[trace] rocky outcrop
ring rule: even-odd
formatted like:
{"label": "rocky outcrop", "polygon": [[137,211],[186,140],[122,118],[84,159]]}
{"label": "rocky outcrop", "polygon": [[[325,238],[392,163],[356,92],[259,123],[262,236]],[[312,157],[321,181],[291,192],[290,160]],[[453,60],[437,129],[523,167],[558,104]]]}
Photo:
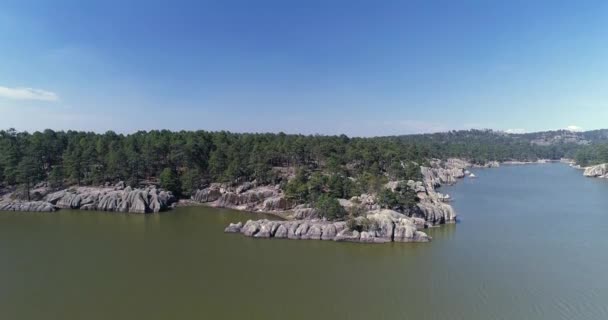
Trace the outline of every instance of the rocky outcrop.
{"label": "rocky outcrop", "polygon": [[447,223],[454,222],[457,216],[453,208],[448,204],[440,202],[441,201],[432,200],[430,201],[422,201],[418,203],[416,209],[412,211],[412,216],[422,218],[426,221],[434,225]]}
{"label": "rocky outcrop", "polygon": [[379,209],[381,207],[377,204],[377,200],[374,195],[366,194],[362,194],[359,196],[355,196],[350,199],[351,203],[359,204],[361,206],[366,210],[370,211]]}
{"label": "rocky outcrop", "polygon": [[445,184],[450,185],[456,183],[457,179],[465,177],[465,169],[471,166],[471,164],[461,159],[449,159],[445,162],[437,160],[431,161],[431,167],[421,167],[421,172],[423,177],[423,181],[427,189],[433,189]]}
{"label": "rocky outcrop", "polygon": [[306,219],[308,220],[321,218],[320,217],[318,210],[314,208],[312,208],[306,205],[299,205],[301,206],[297,206],[294,210],[294,218],[297,219]]}
{"label": "rocky outcrop", "polygon": [[294,205],[291,201],[287,200],[278,186],[261,186],[255,187],[255,182],[247,182],[233,189],[218,184],[214,184],[207,188],[197,190],[191,199],[201,203],[208,203],[212,206],[216,207],[229,208],[240,210],[269,212],[284,211],[292,209]]}
{"label": "rocky outcrop", "polygon": [[237,222],[239,223],[230,223],[228,227],[226,227],[224,231],[228,233],[233,233],[240,232],[243,226],[242,222]]}
{"label": "rocky outcrop", "polygon": [[292,208],[293,204],[283,196],[281,195],[277,195],[271,197],[264,200],[262,207],[262,211],[270,212],[275,211],[283,211],[288,210]]}
{"label": "rocky outcrop", "polygon": [[[449,159],[446,161],[434,160],[430,162],[430,167],[421,167],[423,181],[407,181],[408,187],[414,190],[420,200],[416,207],[410,212],[410,216],[420,218],[434,225],[453,222],[456,220],[456,214],[453,208],[445,202],[451,201],[450,195],[439,193],[435,189],[443,185],[450,185],[456,183],[458,179],[464,178],[467,174],[470,176],[474,175],[467,169],[473,166],[466,161],[459,159]],[[493,167],[497,165],[491,162],[485,165],[489,167]]]}
{"label": "rocky outcrop", "polygon": [[212,202],[218,200],[222,195],[221,191],[219,186],[213,186],[211,187],[197,190],[192,196],[192,200],[202,203]]}
{"label": "rocky outcrop", "polygon": [[427,242],[432,239],[425,233],[417,230],[419,225],[414,219],[392,210],[376,210],[368,213],[365,217],[356,218],[361,220],[366,219],[366,227],[360,230],[348,228],[347,223],[342,221],[334,222],[322,220],[297,220],[291,221],[259,220],[255,221],[250,220],[245,223],[231,223],[224,232],[240,233],[246,236],[258,238],[284,238],[298,240],[326,240],[371,243],[400,242]]}
{"label": "rocky outcrop", "polygon": [[31,202],[23,201],[0,201],[0,211],[16,211],[39,212],[51,212],[56,211],[56,207],[47,202],[43,201],[29,201]]}
{"label": "rocky outcrop", "polygon": [[176,202],[176,198],[169,192],[157,188],[153,186],[141,189],[133,189],[129,187],[121,189],[122,186],[112,188],[108,187],[101,188],[89,187],[77,187],[52,193],[46,196],[44,200],[48,203],[58,208],[88,210],[108,211],[115,212],[148,213],[155,213],[166,210]]}
{"label": "rocky outcrop", "polygon": [[154,186],[133,189],[129,187],[124,188],[124,182],[120,182],[114,186],[92,187],[74,187],[67,189],[53,192],[45,185],[41,185],[36,187],[38,201],[7,200],[0,200],[1,205],[0,210],[5,211],[42,211],[46,212],[58,209],[72,209],[140,213],[155,213],[169,209],[177,200],[171,193],[157,188]]}
{"label": "rocky outcrop", "polygon": [[584,170],[583,174],[587,177],[604,178],[608,178],[608,163],[604,163],[606,164],[603,164],[587,167]]}

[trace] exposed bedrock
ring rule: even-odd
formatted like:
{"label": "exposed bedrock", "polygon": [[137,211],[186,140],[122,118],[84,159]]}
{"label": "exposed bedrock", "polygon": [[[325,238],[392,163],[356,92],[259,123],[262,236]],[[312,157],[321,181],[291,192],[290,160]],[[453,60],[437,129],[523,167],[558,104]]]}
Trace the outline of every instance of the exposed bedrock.
{"label": "exposed bedrock", "polygon": [[51,212],[56,211],[56,207],[47,202],[43,201],[29,201],[31,202],[23,201],[11,201],[5,200],[0,202],[0,211],[17,211],[40,212]]}
{"label": "exposed bedrock", "polygon": [[151,186],[141,189],[128,187],[124,188],[124,183],[120,182],[115,187],[74,187],[67,189],[54,192],[44,191],[35,191],[39,194],[45,194],[39,201],[9,200],[3,200],[0,206],[0,210],[11,211],[42,211],[46,212],[53,211],[57,209],[69,209],[92,210],[119,212],[144,213],[153,213],[163,211],[168,209],[176,202],[176,198],[170,192]]}
{"label": "exposed bedrock", "polygon": [[601,164],[593,166],[587,167],[585,168],[583,173],[586,177],[607,178],[608,178],[608,163],[604,163],[606,164]]}
{"label": "exposed bedrock", "polygon": [[[310,220],[320,218],[321,214],[309,205],[301,205],[297,206],[286,198],[279,186],[259,186],[255,181],[245,183],[236,187],[215,183],[206,188],[198,190],[192,197],[193,201],[204,203],[217,207],[233,208],[239,210],[270,212],[289,212],[289,217],[298,220]],[[453,209],[447,202],[452,200],[449,195],[437,192],[436,189],[442,185],[453,184],[470,173],[467,169],[473,167],[472,163],[459,159],[449,159],[444,161],[435,159],[430,161],[429,167],[421,167],[422,181],[391,181],[385,186],[394,190],[400,183],[405,182],[409,188],[415,191],[420,201],[415,208],[404,213],[409,216],[424,219],[430,224],[441,224],[455,221],[456,215]],[[363,194],[349,199],[339,199],[341,205],[348,210],[355,204],[364,210],[369,211],[378,210],[380,207],[374,194]],[[499,163],[489,162],[484,167],[496,167]]]}
{"label": "exposed bedrock", "polygon": [[142,189],[134,189],[127,187],[123,189],[117,188],[103,188],[81,187],[64,190],[49,194],[45,200],[59,208],[121,212],[142,213],[154,213],[166,210],[177,201],[171,192],[165,191],[152,186]]}
{"label": "exposed bedrock", "polygon": [[[447,204],[452,199],[449,195],[440,193],[435,190],[442,185],[450,185],[455,183],[466,176],[473,174],[467,169],[473,166],[469,162],[459,159],[449,159],[445,161],[432,160],[429,167],[421,167],[422,181],[407,181],[408,187],[414,190],[420,200],[416,207],[410,213],[411,216],[421,218],[434,225],[452,222],[456,221],[456,214],[451,205]],[[499,164],[491,162],[486,165],[488,167],[494,167]]]}
{"label": "exposed bedrock", "polygon": [[224,232],[240,233],[246,236],[258,238],[282,238],[298,240],[327,240],[372,243],[399,242],[427,242],[432,239],[425,233],[418,230],[419,223],[414,219],[395,211],[383,209],[371,211],[364,217],[356,218],[367,222],[365,228],[350,229],[345,221],[334,222],[315,219],[309,220],[278,221],[274,220],[250,220],[243,224],[241,222],[227,226]]}
{"label": "exposed bedrock", "polygon": [[273,212],[271,211],[286,211],[294,208],[294,204],[287,200],[278,186],[261,186],[255,187],[253,183],[248,182],[233,189],[217,184],[213,184],[207,188],[198,190],[192,197],[192,200],[203,203],[208,203],[214,207],[232,208],[240,210]]}

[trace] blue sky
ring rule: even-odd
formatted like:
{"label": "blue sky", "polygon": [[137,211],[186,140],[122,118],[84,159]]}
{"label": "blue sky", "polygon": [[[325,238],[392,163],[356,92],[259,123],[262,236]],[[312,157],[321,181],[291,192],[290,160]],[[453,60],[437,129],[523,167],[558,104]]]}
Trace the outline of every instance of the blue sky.
{"label": "blue sky", "polygon": [[533,131],[577,126],[587,129],[608,127],[608,1],[600,1],[294,1],[137,1],[3,1],[0,5],[0,128],[14,127],[20,130],[65,129],[129,132],[144,129],[185,129],[336,134],[367,136],[479,128]]}

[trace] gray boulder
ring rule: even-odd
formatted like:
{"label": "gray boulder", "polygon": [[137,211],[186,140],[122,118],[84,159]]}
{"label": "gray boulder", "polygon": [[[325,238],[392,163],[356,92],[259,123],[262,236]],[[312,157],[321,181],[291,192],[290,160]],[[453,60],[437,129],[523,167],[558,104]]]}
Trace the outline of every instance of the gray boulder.
{"label": "gray boulder", "polygon": [[359,242],[360,238],[360,234],[357,230],[353,230],[345,229],[338,233],[334,239],[336,241],[344,241],[355,242]]}
{"label": "gray boulder", "polygon": [[229,233],[240,233],[243,226],[242,222],[237,222],[239,223],[230,223],[228,227],[225,228],[224,232]]}
{"label": "gray boulder", "polygon": [[11,211],[34,212],[51,212],[56,211],[56,208],[50,203],[43,201],[8,201],[0,201],[0,211]]}
{"label": "gray boulder", "polygon": [[246,236],[253,236],[260,230],[260,226],[259,222],[250,220],[248,220],[245,224],[241,230],[241,233]]}
{"label": "gray boulder", "polygon": [[584,170],[584,171],[583,175],[587,177],[593,177],[608,178],[608,163],[604,163],[606,164],[603,164],[587,167]]}
{"label": "gray boulder", "polygon": [[216,201],[216,200],[220,198],[222,194],[219,188],[220,187],[209,187],[211,188],[207,188],[200,190],[200,189],[196,191],[192,197],[192,200],[203,203]]}
{"label": "gray boulder", "polygon": [[287,226],[284,224],[279,224],[274,235],[275,238],[287,238],[289,230]]}

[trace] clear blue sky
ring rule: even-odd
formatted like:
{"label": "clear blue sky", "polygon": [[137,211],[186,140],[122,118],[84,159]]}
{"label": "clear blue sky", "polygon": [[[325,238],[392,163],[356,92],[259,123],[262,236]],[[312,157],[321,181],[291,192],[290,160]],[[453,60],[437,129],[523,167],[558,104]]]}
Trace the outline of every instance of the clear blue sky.
{"label": "clear blue sky", "polygon": [[340,1],[336,0],[312,1],[165,1],[51,1],[5,0],[0,3],[0,128],[14,127],[21,130],[60,129],[130,132],[142,129],[191,129],[360,135],[365,136],[475,128],[514,129],[531,131],[579,126],[585,129],[608,127],[608,1]]}

